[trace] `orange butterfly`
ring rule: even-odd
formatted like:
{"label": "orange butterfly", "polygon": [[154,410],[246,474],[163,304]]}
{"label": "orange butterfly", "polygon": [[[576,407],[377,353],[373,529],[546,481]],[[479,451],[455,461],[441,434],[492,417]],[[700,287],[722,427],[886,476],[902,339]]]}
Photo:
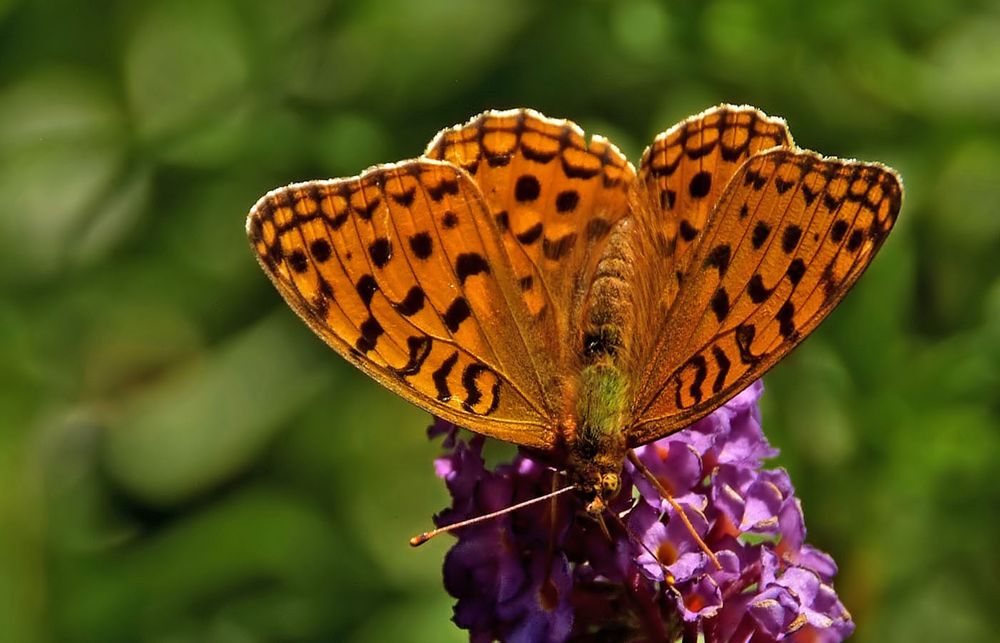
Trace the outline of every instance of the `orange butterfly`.
{"label": "orange butterfly", "polygon": [[783,358],[829,314],[864,271],[890,231],[902,203],[899,176],[884,165],[828,158],[795,147],[785,122],[751,107],[722,105],[687,119],[657,137],[643,155],[638,172],[609,141],[596,135],[587,141],[577,125],[529,110],[489,111],[436,135],[422,158],[370,168],[358,177],[300,183],[273,190],[257,202],[247,219],[247,231],[258,260],[287,302],[328,345],[384,386],[431,413],[479,433],[533,449],[564,469],[592,514],[599,515],[619,487],[619,475],[629,449],[673,433],[716,409]]}

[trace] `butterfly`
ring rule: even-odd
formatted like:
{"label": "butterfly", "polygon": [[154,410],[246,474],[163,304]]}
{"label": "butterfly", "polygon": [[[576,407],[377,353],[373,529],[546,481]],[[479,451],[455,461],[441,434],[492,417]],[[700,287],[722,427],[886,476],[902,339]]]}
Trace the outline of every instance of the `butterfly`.
{"label": "butterfly", "polygon": [[600,514],[619,489],[621,471],[629,450],[679,430],[716,409],[786,356],[830,313],[865,270],[891,230],[901,206],[902,188],[898,175],[885,165],[830,158],[796,147],[784,121],[747,106],[720,105],[686,119],[656,137],[643,154],[638,170],[603,136],[585,137],[578,125],[527,109],[486,112],[436,135],[420,158],[371,168],[356,177],[298,183],[273,190],[258,201],[247,218],[247,232],[258,261],[289,305],[327,345],[384,386],[432,414],[478,433],[532,449],[564,470],[591,514]]}

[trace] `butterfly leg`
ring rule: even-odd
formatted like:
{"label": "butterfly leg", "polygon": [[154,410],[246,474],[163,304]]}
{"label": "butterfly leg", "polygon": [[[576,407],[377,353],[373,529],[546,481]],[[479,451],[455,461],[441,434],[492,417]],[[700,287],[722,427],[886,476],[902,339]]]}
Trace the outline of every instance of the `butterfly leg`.
{"label": "butterfly leg", "polygon": [[677,503],[669,492],[637,456],[634,450],[629,450],[627,456],[629,460],[647,479],[667,502],[671,505],[701,549],[709,558],[717,569],[723,569],[717,558],[697,532],[691,523],[682,507]]}

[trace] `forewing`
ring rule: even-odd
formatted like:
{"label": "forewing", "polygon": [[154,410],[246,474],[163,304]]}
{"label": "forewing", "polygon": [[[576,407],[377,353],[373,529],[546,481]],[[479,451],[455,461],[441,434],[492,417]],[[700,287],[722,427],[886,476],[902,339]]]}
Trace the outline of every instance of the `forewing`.
{"label": "forewing", "polygon": [[481,189],[498,226],[525,303],[535,322],[533,333],[541,337],[563,372],[568,371],[569,360],[576,355],[580,302],[589,284],[593,266],[613,225],[628,213],[628,196],[636,178],[634,168],[614,146],[598,135],[586,140],[581,129],[572,122],[548,118],[530,109],[486,112],[463,125],[444,130],[430,143],[425,156],[450,161],[468,171]]}
{"label": "forewing", "polygon": [[896,173],[881,165],[825,158],[803,150],[775,149],[752,156],[733,177],[713,213],[682,278],[682,287],[664,322],[664,329],[639,382],[628,443],[640,445],[679,429],[717,408],[785,356],[831,312],[867,267],[893,225],[901,204],[902,190]]}
{"label": "forewing", "polygon": [[479,190],[465,172],[447,163],[421,160],[374,168],[355,178],[299,183],[272,191],[255,205],[247,220],[248,236],[261,264],[288,303],[324,341],[353,364],[399,395],[432,413],[483,434],[543,450],[553,444],[549,406],[538,374],[544,367],[532,338],[524,334],[526,312],[499,236]]}
{"label": "forewing", "polygon": [[683,273],[711,213],[734,173],[752,154],[775,147],[793,147],[792,137],[783,119],[770,117],[754,107],[746,106],[720,105],[684,120],[656,137],[644,153],[640,164],[639,181],[646,193],[648,211],[656,214],[652,224],[663,237],[672,257],[673,267],[668,276],[675,279],[678,272]]}

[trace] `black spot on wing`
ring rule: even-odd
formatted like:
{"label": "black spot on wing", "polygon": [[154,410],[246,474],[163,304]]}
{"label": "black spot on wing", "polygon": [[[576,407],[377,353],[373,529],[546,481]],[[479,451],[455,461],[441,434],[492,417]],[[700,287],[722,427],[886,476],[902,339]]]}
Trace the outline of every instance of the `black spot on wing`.
{"label": "black spot on wing", "polygon": [[360,328],[361,336],[355,341],[355,348],[362,353],[366,353],[375,348],[378,337],[382,335],[385,331],[374,317],[370,316],[361,324]]}
{"label": "black spot on wing", "polygon": [[[371,219],[375,211],[381,204],[381,197],[373,196],[370,200],[366,201],[362,206],[353,208],[360,218],[367,220]],[[414,193],[414,187],[399,197],[392,195],[395,201],[407,207],[412,204]],[[347,220],[347,212],[346,211],[332,221],[334,229],[338,228]]]}
{"label": "black spot on wing", "polygon": [[413,315],[423,309],[425,301],[425,292],[418,286],[412,286],[405,297],[401,302],[394,304],[395,310],[401,314],[408,317]]}
{"label": "black spot on wing", "polygon": [[322,275],[318,275],[318,283],[320,292],[324,297],[332,299],[334,298],[334,295],[332,287],[328,281],[322,277]]}
{"label": "black spot on wing", "polygon": [[811,205],[815,199],[817,197],[818,193],[812,190],[803,182],[800,189],[805,201],[807,206]]}
{"label": "black spot on wing", "polygon": [[543,253],[546,258],[550,260],[559,260],[571,251],[575,243],[577,235],[574,231],[554,240],[551,240],[547,238],[543,239]]}
{"label": "black spot on wing", "polygon": [[793,285],[797,285],[801,279],[805,272],[806,268],[804,261],[800,258],[795,258],[790,264],[786,272],[789,279]]}
{"label": "black spot on wing", "polygon": [[410,237],[409,242],[410,247],[416,257],[422,260],[429,258],[433,251],[433,243],[431,235],[426,231],[422,231]]}
{"label": "black spot on wing", "polygon": [[446,326],[450,332],[455,333],[463,322],[471,315],[471,310],[467,301],[464,297],[458,296],[450,304],[443,317]]}
{"label": "black spot on wing", "polygon": [[523,245],[530,245],[536,242],[541,237],[543,230],[542,222],[540,222],[535,224],[535,225],[520,233],[515,235],[516,239]]}
{"label": "black spot on wing", "polygon": [[786,254],[790,254],[797,246],[801,237],[802,231],[798,225],[790,224],[785,229],[782,236],[782,249]]}
{"label": "black spot on wing", "polygon": [[784,180],[779,177],[775,177],[774,183],[776,189],[779,194],[783,194],[796,184],[794,181],[788,181]]}
{"label": "black spot on wing", "polygon": [[849,225],[847,221],[843,219],[839,219],[831,226],[830,237],[833,242],[838,243],[843,239],[848,229]]}
{"label": "black spot on wing", "polygon": [[[462,404],[465,410],[471,413],[475,413],[475,406],[481,402],[484,397],[477,379],[482,373],[492,373],[491,369],[481,363],[475,362],[465,367],[462,376],[462,382],[466,393],[466,397]],[[494,410],[497,403],[496,396],[498,392],[498,380],[494,385],[492,392],[494,399],[491,400],[491,406],[481,415],[488,415]]]}
{"label": "black spot on wing", "polygon": [[752,365],[758,361],[759,357],[752,352],[751,346],[757,330],[753,324],[742,324],[735,330],[735,339],[740,355],[741,361],[745,364]]}
{"label": "black spot on wing", "polygon": [[431,340],[426,336],[411,336],[407,338],[407,343],[409,354],[408,362],[402,367],[395,370],[396,374],[402,377],[416,374],[420,371],[426,359],[431,352],[432,344]]}
{"label": "black spot on wing", "polygon": [[540,193],[541,187],[537,177],[527,174],[519,177],[516,182],[515,187],[515,197],[518,202],[528,202],[536,200]]}
{"label": "black spot on wing", "polygon": [[508,165],[511,161],[512,155],[508,154],[503,154],[491,155],[487,154],[486,157],[488,165],[492,168],[503,167]]}
{"label": "black spot on wing", "polygon": [[392,245],[388,238],[378,238],[369,245],[369,254],[374,265],[379,268],[383,267],[388,263],[392,256]]}
{"label": "black spot on wing", "polygon": [[432,377],[437,393],[437,399],[442,402],[448,402],[451,398],[451,393],[448,386],[448,376],[457,362],[459,352],[455,351],[441,363],[440,367],[432,373]]}
{"label": "black spot on wing", "polygon": [[725,352],[719,346],[715,345],[712,349],[713,354],[718,370],[712,386],[712,394],[718,394],[724,387],[726,378],[731,366],[731,362]]}
{"label": "black spot on wing", "polygon": [[456,260],[456,273],[460,281],[463,286],[467,278],[477,274],[490,272],[489,264],[483,256],[477,253],[461,253]]}
{"label": "black spot on wing", "polygon": [[371,302],[374,295],[378,290],[378,286],[376,281],[372,275],[366,274],[359,279],[356,285],[356,290],[359,296],[366,307],[370,307]]}
{"label": "black spot on wing", "polygon": [[705,358],[701,355],[697,355],[688,361],[686,367],[693,367],[695,371],[694,379],[689,387],[689,393],[694,400],[694,404],[699,404],[703,397],[702,386],[707,375],[707,366]]}
{"label": "black spot on wing", "polygon": [[698,235],[698,230],[686,219],[681,219],[679,226],[679,231],[681,238],[688,242],[692,241]]}
{"label": "black spot on wing", "polygon": [[744,180],[744,184],[752,186],[753,189],[757,191],[761,190],[766,184],[768,180],[768,177],[764,176],[758,172],[753,170],[747,170]]}
{"label": "black spot on wing", "polygon": [[731,257],[731,250],[729,244],[720,244],[712,249],[709,253],[704,262],[704,267],[713,267],[717,269],[720,277],[724,275],[728,268]]}
{"label": "black spot on wing", "polygon": [[708,195],[711,189],[712,181],[712,177],[710,173],[706,171],[700,171],[692,177],[689,186],[689,193],[694,198],[702,198]]}
{"label": "black spot on wing", "polygon": [[793,340],[799,337],[794,324],[794,315],[795,309],[794,304],[790,301],[786,301],[779,310],[775,317],[779,324],[779,333],[786,339]]}
{"label": "black spot on wing", "polygon": [[457,179],[445,179],[435,186],[429,186],[426,188],[428,194],[434,202],[440,202],[445,194],[456,195],[459,193],[459,187]]}
{"label": "black spot on wing", "polygon": [[854,252],[861,246],[864,236],[862,230],[858,229],[854,229],[851,234],[846,245],[846,249],[850,252]]}
{"label": "black spot on wing", "polygon": [[765,287],[764,285],[762,276],[758,273],[751,278],[747,286],[747,292],[752,302],[756,304],[759,304],[765,301],[771,294],[772,290]]}
{"label": "black spot on wing", "polygon": [[308,261],[306,255],[300,250],[296,248],[288,257],[288,263],[295,272],[300,273],[306,272],[308,268]]}
{"label": "black spot on wing", "polygon": [[754,249],[758,249],[763,245],[770,233],[770,226],[762,221],[758,221],[752,232],[751,241]]}
{"label": "black spot on wing", "polygon": [[[415,196],[416,188],[412,186],[399,193],[389,193],[392,199],[398,204],[404,207],[410,207],[413,203]],[[364,213],[358,212],[363,218],[370,219],[374,208],[369,206]]]}
{"label": "black spot on wing", "polygon": [[310,251],[316,261],[320,263],[326,262],[331,257],[331,248],[327,240],[319,238],[314,240],[310,245]]}
{"label": "black spot on wing", "polygon": [[721,323],[729,313],[730,305],[728,294],[724,288],[720,287],[715,292],[710,302],[710,306],[717,319],[717,321]]}
{"label": "black spot on wing", "polygon": [[556,208],[559,213],[568,213],[574,211],[578,204],[580,196],[578,191],[572,189],[561,191],[556,198]]}

